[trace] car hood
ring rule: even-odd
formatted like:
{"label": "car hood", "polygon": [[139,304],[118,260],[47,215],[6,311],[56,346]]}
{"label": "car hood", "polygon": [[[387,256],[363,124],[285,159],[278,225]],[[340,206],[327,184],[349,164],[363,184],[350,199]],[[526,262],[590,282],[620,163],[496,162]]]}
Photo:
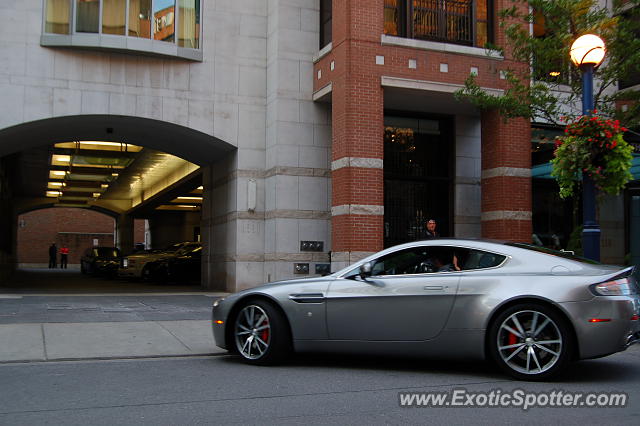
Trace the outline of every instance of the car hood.
{"label": "car hood", "polygon": [[326,276],[306,278],[300,279],[295,279],[278,281],[264,284],[258,286],[243,290],[239,292],[233,294],[233,296],[241,296],[247,294],[268,292],[268,290],[279,287],[306,284],[325,282],[331,281],[335,278],[330,275]]}

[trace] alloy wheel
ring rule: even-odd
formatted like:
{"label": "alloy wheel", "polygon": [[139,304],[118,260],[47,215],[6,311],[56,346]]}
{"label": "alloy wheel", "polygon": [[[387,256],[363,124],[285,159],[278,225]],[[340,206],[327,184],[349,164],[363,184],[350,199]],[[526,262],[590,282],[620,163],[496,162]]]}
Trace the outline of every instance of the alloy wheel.
{"label": "alloy wheel", "polygon": [[236,347],[240,354],[246,359],[255,360],[260,358],[268,351],[271,341],[271,327],[269,317],[263,308],[256,305],[248,305],[241,310],[236,318],[234,331]]}
{"label": "alloy wheel", "polygon": [[547,315],[541,312],[533,310],[521,310],[510,315],[499,326],[496,343],[499,356],[506,366],[519,373],[526,375],[539,375],[553,368],[558,362],[563,352],[563,337],[558,325]]}

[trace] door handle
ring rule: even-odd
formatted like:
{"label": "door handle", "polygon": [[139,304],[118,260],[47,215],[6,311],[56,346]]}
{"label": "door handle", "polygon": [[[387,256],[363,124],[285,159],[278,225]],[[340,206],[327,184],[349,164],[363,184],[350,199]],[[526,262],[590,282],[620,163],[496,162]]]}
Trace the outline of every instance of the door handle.
{"label": "door handle", "polygon": [[424,290],[435,291],[440,291],[445,289],[449,286],[435,285],[431,285],[433,286],[424,286],[423,288]]}

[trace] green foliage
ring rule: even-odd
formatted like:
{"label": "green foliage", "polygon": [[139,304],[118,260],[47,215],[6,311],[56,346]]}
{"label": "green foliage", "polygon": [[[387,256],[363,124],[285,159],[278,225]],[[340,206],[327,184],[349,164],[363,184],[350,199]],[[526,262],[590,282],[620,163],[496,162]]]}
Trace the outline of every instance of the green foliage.
{"label": "green foliage", "polygon": [[582,226],[578,226],[573,229],[570,235],[566,250],[573,251],[575,255],[579,256],[583,256],[582,238],[583,228]]}
{"label": "green foliage", "polygon": [[[480,109],[496,109],[505,117],[522,117],[560,124],[560,116],[576,117],[581,114],[581,75],[569,59],[570,46],[576,38],[587,33],[597,34],[605,41],[607,52],[604,63],[596,70],[594,100],[596,109],[605,116],[618,119],[628,127],[636,127],[640,122],[640,102],[633,105],[625,113],[616,108],[616,100],[640,100],[640,92],[627,90],[620,92],[616,90],[618,82],[640,72],[640,6],[640,0],[630,0],[614,8],[613,14],[596,0],[512,0],[513,6],[500,11],[500,28],[505,31],[506,41],[505,46],[495,46],[494,50],[522,63],[532,64],[532,68],[504,61],[507,87],[503,95],[492,95],[487,93],[478,85],[473,75],[468,78],[464,87],[455,94],[458,99],[467,99]],[[530,33],[531,23],[538,31],[538,37]],[[559,72],[558,76],[550,78],[549,71]],[[528,3],[532,8],[517,7]]]}
{"label": "green foliage", "polygon": [[552,164],[552,175],[558,182],[561,198],[567,198],[574,194],[577,181],[583,173],[587,173],[601,192],[612,195],[617,195],[632,178],[631,169],[633,147],[626,142],[622,136],[626,129],[620,126],[618,121],[604,120],[597,116],[584,116],[568,125],[565,131],[567,135],[557,140],[555,154]]}

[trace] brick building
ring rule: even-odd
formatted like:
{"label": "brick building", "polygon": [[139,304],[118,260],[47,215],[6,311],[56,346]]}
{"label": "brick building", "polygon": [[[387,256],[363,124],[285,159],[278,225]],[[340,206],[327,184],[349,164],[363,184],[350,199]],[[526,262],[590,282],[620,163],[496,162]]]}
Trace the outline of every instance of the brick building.
{"label": "brick building", "polygon": [[[489,55],[483,47],[487,41],[501,42],[503,37],[496,24],[496,11],[506,6],[508,2],[496,1],[452,2],[379,0],[321,2],[327,9],[331,6],[332,34],[321,38],[326,41],[314,64],[314,100],[331,102],[332,120],[332,259],[347,263],[391,243],[406,241],[414,228],[418,232],[427,217],[437,218],[442,235],[530,241],[532,232],[530,124],[523,120],[503,121],[495,112],[480,113],[470,106],[456,101],[453,94],[471,73],[476,74],[478,83],[487,91],[499,92],[505,88],[503,70],[523,65],[512,62],[509,56]],[[447,28],[442,27],[443,22],[450,22]]]}

